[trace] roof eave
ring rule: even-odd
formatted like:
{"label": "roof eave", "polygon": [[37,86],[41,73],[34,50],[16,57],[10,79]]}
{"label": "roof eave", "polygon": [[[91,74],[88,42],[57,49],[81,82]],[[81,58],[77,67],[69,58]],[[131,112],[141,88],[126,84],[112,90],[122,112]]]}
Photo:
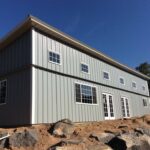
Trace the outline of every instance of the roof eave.
{"label": "roof eave", "polygon": [[4,38],[0,40],[0,50],[9,44],[17,38],[22,34],[32,27],[38,28],[40,30],[46,33],[47,34],[51,35],[57,38],[58,39],[70,44],[71,45],[76,47],[82,50],[86,53],[86,52],[110,64],[111,64],[116,67],[126,71],[137,76],[142,78],[146,80],[150,80],[150,78],[147,76],[128,67],[118,62],[98,51],[86,45],[64,33],[49,25],[42,21],[37,18],[30,15],[27,19],[20,24],[13,30],[7,34]]}
{"label": "roof eave", "polygon": [[82,49],[85,52],[87,52],[92,55],[97,57],[102,60],[107,62],[119,68],[127,71],[130,72],[130,73],[145,79],[148,80],[150,80],[150,78],[147,76],[139,72],[124,65],[103,54],[94,49],[90,47],[85,44],[84,44],[73,38],[68,35],[65,34],[58,30],[53,27],[52,27],[44,22],[32,16],[31,17],[32,25],[37,28],[45,32],[46,33],[55,37],[58,39],[62,40],[74,46],[80,48],[78,49]]}

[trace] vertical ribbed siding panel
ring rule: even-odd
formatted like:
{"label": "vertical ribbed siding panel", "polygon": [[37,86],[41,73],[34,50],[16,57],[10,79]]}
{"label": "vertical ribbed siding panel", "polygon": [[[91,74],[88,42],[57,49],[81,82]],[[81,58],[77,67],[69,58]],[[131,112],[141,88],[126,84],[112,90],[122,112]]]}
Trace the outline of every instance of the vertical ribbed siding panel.
{"label": "vertical ribbed siding panel", "polygon": [[[34,87],[35,88],[35,101],[33,105],[36,105],[32,107],[35,107],[35,112],[33,112],[33,114],[32,115],[35,113],[35,116],[32,116],[32,117],[35,117],[34,121],[36,123],[38,122],[38,107],[40,107],[38,106],[38,94],[39,92],[38,91],[39,82],[38,81],[40,80],[38,79],[38,69],[35,69],[35,76],[34,77],[35,77],[35,84],[32,84],[32,86],[36,86]],[[32,99],[32,103],[33,103],[33,99]],[[33,80],[33,79],[32,79]],[[32,108],[33,109],[33,108]],[[34,111],[34,110],[33,110]]]}
{"label": "vertical ribbed siding panel", "polygon": [[38,100],[37,98],[38,102],[37,105],[41,107],[38,108],[38,122],[42,122],[43,120],[43,102],[42,98],[43,92],[43,82],[42,73],[39,69],[38,72],[38,77],[37,75],[38,79],[38,84],[39,82],[37,89],[38,87]]}
{"label": "vertical ribbed siding panel", "polygon": [[[68,110],[68,117],[73,119],[73,111],[72,108],[73,110],[72,106],[73,108],[74,99],[74,95],[70,95],[73,93],[71,93],[71,89],[69,85],[71,84],[71,81],[69,77],[67,80],[66,78],[67,85],[65,95],[66,100],[68,103],[68,108],[67,106]],[[63,77],[62,80],[63,82]],[[64,108],[65,109],[65,105]],[[69,92],[68,93],[68,91],[69,91]],[[65,110],[65,111],[66,111],[67,110]]]}
{"label": "vertical ribbed siding panel", "polygon": [[[70,100],[67,98],[65,98],[66,93],[67,89],[66,91],[67,86],[65,84],[64,86],[65,79],[63,80],[60,76],[60,83],[58,83],[60,86],[60,104],[61,114],[61,118],[64,118],[65,117],[65,113],[67,113],[65,109],[65,106],[68,106],[68,104],[66,104],[66,101],[67,99]],[[64,89],[64,87],[65,87],[65,88]]]}
{"label": "vertical ribbed siding panel", "polygon": [[52,74],[52,80],[51,78],[52,86],[52,94],[53,108],[53,120],[54,122],[57,121],[57,118],[58,114],[57,116],[59,109],[58,111],[57,104],[57,100],[56,87],[57,86],[56,83],[56,75],[54,74]]}
{"label": "vertical ribbed siding panel", "polygon": [[52,87],[53,89],[52,84],[52,74],[48,74],[47,72],[48,76],[47,74],[48,78],[48,103],[47,107],[48,113],[48,121],[54,122],[53,121],[53,111],[54,113],[53,108],[53,103],[56,101],[53,100],[52,93]]}
{"label": "vertical ribbed siding panel", "polygon": [[56,114],[57,112],[57,120],[60,120],[62,117],[62,109],[63,109],[61,105],[61,101],[64,102],[62,98],[60,96],[61,85],[60,84],[60,76],[58,75],[56,75],[56,94],[57,98],[56,96],[57,105],[56,103],[57,110]]}
{"label": "vertical ribbed siding panel", "polygon": [[1,105],[0,108],[0,126],[12,126],[28,124],[32,123],[30,121],[31,118],[30,113],[30,96],[31,92],[30,85],[30,69],[26,70],[25,70],[19,73],[14,74],[7,77],[7,90],[8,98],[5,105]]}
{"label": "vertical ribbed siding panel", "polygon": [[43,67],[47,68],[48,66],[47,67],[48,61],[48,52],[47,43],[47,39],[44,35],[43,38],[43,46],[42,47],[43,55],[42,59],[43,63]]}
{"label": "vertical ribbed siding panel", "polygon": [[[67,118],[77,122],[82,121],[94,121],[103,120],[104,118],[103,106],[102,97],[102,93],[108,93],[112,95],[113,95],[113,100],[115,116],[117,118],[122,118],[121,101],[120,99],[122,95],[123,96],[127,97],[129,101],[129,105],[130,111],[131,116],[141,115],[150,112],[147,108],[144,109],[142,105],[142,97],[136,95],[106,87],[77,80],[71,78],[58,75],[48,72],[40,70],[39,70],[37,71],[36,72],[36,80],[37,84],[36,88],[37,102],[36,108],[37,112],[37,123],[41,123],[43,122],[47,123],[50,122],[54,122],[60,119]],[[77,82],[88,84],[97,87],[97,99],[98,103],[97,105],[81,104],[76,104],[75,99],[75,89],[74,85],[76,81]],[[45,92],[46,87],[47,89],[48,92]],[[48,95],[48,99],[47,101],[47,96],[45,95]],[[141,113],[139,113],[139,110],[141,110]]]}
{"label": "vertical ribbed siding panel", "polygon": [[[72,48],[48,37],[37,32],[36,41],[38,47],[37,52],[38,50],[38,56],[36,56],[38,60],[37,65],[63,73],[76,76],[78,77],[82,77],[84,79],[89,79],[93,81],[99,82],[104,84],[113,86],[132,91],[143,94],[148,95],[148,88],[147,83],[146,81],[128,73],[117,68],[107,64],[86,54],[81,52],[74,48]],[[53,63],[48,62],[48,53],[48,49],[53,51],[60,52],[62,59],[62,65],[57,65]],[[81,62],[85,62],[85,63],[89,64],[90,74],[86,74],[81,72],[80,68],[80,64]],[[102,72],[107,70],[110,74],[111,81],[107,81],[103,79],[103,75]],[[132,80],[137,82],[138,89],[134,90],[133,88],[132,90],[131,84]],[[125,86],[122,86],[119,82],[119,78],[120,76],[124,77],[125,81]],[[143,84],[146,88],[146,92],[142,91],[141,87]],[[47,60],[48,64],[47,68],[46,65]],[[47,44],[45,41],[45,39],[47,39]]]}
{"label": "vertical ribbed siding panel", "polygon": [[30,33],[29,31],[25,33],[22,36],[6,47],[0,51],[0,76],[9,72],[11,72],[15,70],[31,63],[30,48]]}
{"label": "vertical ribbed siding panel", "polygon": [[42,85],[43,90],[42,101],[43,105],[42,110],[43,108],[42,112],[43,110],[43,122],[46,123],[48,118],[47,115],[48,110],[46,109],[48,109],[47,106],[47,100],[48,102],[47,98],[48,100],[47,93],[48,86],[47,75],[48,75],[47,72],[43,72],[43,87]]}

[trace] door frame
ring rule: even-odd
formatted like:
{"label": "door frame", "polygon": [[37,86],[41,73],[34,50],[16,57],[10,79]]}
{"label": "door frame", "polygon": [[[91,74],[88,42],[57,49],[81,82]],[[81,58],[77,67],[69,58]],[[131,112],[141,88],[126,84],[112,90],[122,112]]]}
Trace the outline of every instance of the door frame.
{"label": "door frame", "polygon": [[[103,95],[106,95],[107,106],[108,112],[108,117],[105,117],[104,106],[104,102],[103,100],[103,105],[104,119],[107,120],[114,120],[115,118],[114,105],[114,96],[112,94],[104,92],[103,94],[102,92],[102,101],[103,99]],[[112,102],[113,108],[114,117],[111,117],[110,114],[110,109],[109,96],[113,97],[112,98]]]}
{"label": "door frame", "polygon": [[[130,112],[131,114],[130,109],[129,98],[125,96],[121,96],[120,100],[121,102],[121,107],[122,117],[125,118],[130,118],[131,115]],[[122,110],[123,112],[122,107],[122,103],[121,99],[123,98],[124,107],[125,109],[125,116],[123,116],[123,113]],[[127,98],[128,103],[129,115],[128,117],[127,113],[126,100]]]}

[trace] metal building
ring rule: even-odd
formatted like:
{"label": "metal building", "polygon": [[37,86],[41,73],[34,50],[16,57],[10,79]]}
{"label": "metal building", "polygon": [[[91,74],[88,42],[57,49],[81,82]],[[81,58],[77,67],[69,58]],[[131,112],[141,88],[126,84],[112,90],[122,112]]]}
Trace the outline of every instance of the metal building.
{"label": "metal building", "polygon": [[0,126],[6,126],[30,124],[45,123],[54,122],[63,118],[68,118],[76,122],[87,121],[97,121],[107,119],[115,119],[125,117],[129,117],[142,115],[150,113],[150,106],[148,86],[147,82],[150,78],[112,59],[98,51],[61,32],[38,19],[30,15],[25,21],[16,27],[16,28],[0,41]]}

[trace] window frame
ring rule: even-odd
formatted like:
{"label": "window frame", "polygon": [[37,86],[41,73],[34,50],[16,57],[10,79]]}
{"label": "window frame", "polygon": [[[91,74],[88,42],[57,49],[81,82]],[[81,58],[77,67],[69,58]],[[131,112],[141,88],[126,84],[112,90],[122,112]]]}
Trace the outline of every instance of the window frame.
{"label": "window frame", "polygon": [[143,84],[142,86],[142,89],[145,93],[146,89],[146,88]]}
{"label": "window frame", "polygon": [[0,80],[0,88],[1,86],[1,82],[2,82],[6,81],[6,98],[4,103],[0,103],[0,106],[3,105],[7,104],[7,100],[8,96],[7,95],[7,91],[8,85],[7,84],[7,79],[4,79]]}
{"label": "window frame", "polygon": [[[134,81],[132,81],[131,86],[132,84],[132,88],[137,89],[137,83]],[[133,83],[135,83],[135,87],[134,88]]]}
{"label": "window frame", "polygon": [[[128,116],[123,116],[123,111],[122,113],[122,117],[125,118],[131,118],[131,113],[130,106],[130,102],[129,97],[122,95],[121,97],[120,95],[120,100],[121,106],[120,104],[121,108],[121,112],[122,110],[122,98],[123,100],[125,112],[126,113],[124,114]],[[127,100],[128,105],[129,117],[127,111],[127,106],[125,102]]]}
{"label": "window frame", "polygon": [[[62,57],[60,52],[52,50],[48,50],[48,62],[52,63],[53,64],[62,65]],[[49,59],[50,58],[49,55],[50,52],[54,53],[60,56],[60,63],[54,62]]]}
{"label": "window frame", "polygon": [[[121,85],[125,85],[125,78],[121,76],[119,78],[119,82]],[[120,79],[123,79],[123,83],[120,82]]]}
{"label": "window frame", "polygon": [[[86,74],[90,74],[89,64],[85,63],[86,62],[81,62],[80,64],[80,68],[81,72]],[[82,64],[87,66],[88,68],[88,72],[83,71],[82,68]]]}
{"label": "window frame", "polygon": [[[99,105],[98,100],[97,87],[93,85],[85,83],[78,82],[74,82],[74,89],[75,93],[74,91],[75,101],[75,103],[78,105],[96,105],[94,106]],[[93,97],[92,99],[92,103],[88,103],[78,102],[76,100],[76,86],[75,85],[78,84],[80,85],[80,88],[81,100],[82,102],[82,93],[81,95],[82,91],[81,93],[82,88],[81,90],[81,85],[89,86],[92,88],[90,89],[95,88],[96,90],[96,103],[93,103]],[[92,92],[92,94],[93,94],[93,93]]]}
{"label": "window frame", "polygon": [[[115,113],[114,94],[108,92],[103,92],[101,94],[102,97],[101,98],[102,98],[102,105],[103,105],[103,115],[104,115],[104,118],[105,120],[114,120],[116,118],[116,115],[115,115],[116,113]],[[107,105],[108,112],[107,112],[108,113],[108,116],[107,117],[105,116],[105,111],[104,111],[104,101],[103,101],[103,95],[105,95],[106,96],[106,100],[107,102],[106,103],[109,104],[109,107],[108,107],[108,105]],[[110,112],[110,103],[108,102],[109,101],[109,99],[107,99],[110,96],[112,97],[113,114],[114,116],[112,117],[110,115],[111,112]],[[108,109],[109,108],[109,109]]]}
{"label": "window frame", "polygon": [[[148,99],[145,98],[142,98],[143,107],[145,108],[149,106],[149,102]],[[144,100],[146,101],[144,102]],[[147,102],[145,103],[145,102]],[[146,105],[145,105],[146,104]]]}
{"label": "window frame", "polygon": [[[103,79],[108,80],[110,80],[110,73],[107,71],[103,71]],[[108,79],[104,77],[104,73],[107,73],[108,75]]]}

